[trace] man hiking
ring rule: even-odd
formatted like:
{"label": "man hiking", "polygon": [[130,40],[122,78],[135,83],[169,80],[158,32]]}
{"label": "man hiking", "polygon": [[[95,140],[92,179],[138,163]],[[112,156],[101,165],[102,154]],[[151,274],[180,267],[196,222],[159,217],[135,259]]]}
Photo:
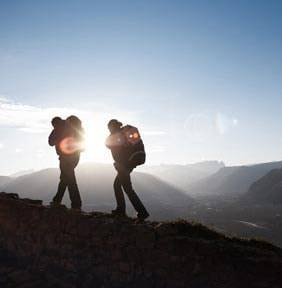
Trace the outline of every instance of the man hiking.
{"label": "man hiking", "polygon": [[143,221],[150,216],[149,214],[139,198],[133,189],[131,181],[130,174],[137,165],[145,164],[145,152],[143,142],[141,139],[138,129],[130,125],[122,126],[122,123],[115,119],[109,120],[108,127],[110,134],[106,141],[106,145],[111,151],[114,161],[114,166],[117,171],[117,175],[114,181],[114,190],[117,204],[117,208],[111,213],[118,216],[126,216],[126,205],[123,190],[127,195],[130,201],[137,212],[137,216],[138,220]]}
{"label": "man hiking", "polygon": [[77,117],[72,115],[65,120],[63,120],[59,117],[55,117],[51,122],[54,128],[49,137],[49,146],[55,146],[57,154],[59,155],[60,169],[61,172],[60,177],[60,181],[58,187],[57,192],[52,201],[51,205],[58,206],[60,205],[66,190],[68,187],[71,204],[71,208],[80,211],[81,209],[81,199],[75,176],[75,169],[79,162],[80,158],[80,154],[83,150],[84,131],[83,130],[80,119]]}

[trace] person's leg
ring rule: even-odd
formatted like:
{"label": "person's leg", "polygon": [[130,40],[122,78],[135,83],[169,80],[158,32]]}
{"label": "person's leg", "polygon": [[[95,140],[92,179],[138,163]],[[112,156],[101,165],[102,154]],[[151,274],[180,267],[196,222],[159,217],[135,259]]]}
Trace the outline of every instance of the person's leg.
{"label": "person's leg", "polygon": [[75,173],[75,168],[77,165],[79,161],[79,156],[76,157],[70,156],[69,161],[68,170],[67,168],[68,186],[69,194],[71,202],[71,207],[74,209],[80,209],[81,207],[81,199],[80,194],[77,183]]}
{"label": "person's leg", "polygon": [[[71,201],[71,207],[74,209],[81,209],[82,202],[81,201],[80,193],[76,181],[73,181],[72,183],[68,185],[69,193]],[[74,176],[75,178],[75,173]]]}
{"label": "person's leg", "polygon": [[126,207],[124,195],[122,189],[122,188],[118,175],[117,175],[114,181],[114,186],[113,184],[114,189],[117,206],[116,210],[113,210],[114,213],[125,214]]}
{"label": "person's leg", "polygon": [[65,170],[66,170],[65,168],[66,166],[63,160],[60,160],[60,168],[61,172],[60,177],[60,181],[58,185],[57,193],[56,194],[53,198],[52,203],[55,204],[61,204],[63,197],[67,187],[67,182]]}
{"label": "person's leg", "polygon": [[131,170],[122,169],[121,171],[120,169],[118,176],[121,182],[123,188],[133,206],[137,212],[138,214],[137,213],[138,218],[147,218],[149,215],[145,207],[136,193],[133,189],[131,180],[130,176]]}
{"label": "person's leg", "polygon": [[59,181],[57,192],[52,201],[53,201],[53,204],[61,204],[65,191],[67,187],[67,184],[63,181],[65,180],[60,180],[60,183]]}

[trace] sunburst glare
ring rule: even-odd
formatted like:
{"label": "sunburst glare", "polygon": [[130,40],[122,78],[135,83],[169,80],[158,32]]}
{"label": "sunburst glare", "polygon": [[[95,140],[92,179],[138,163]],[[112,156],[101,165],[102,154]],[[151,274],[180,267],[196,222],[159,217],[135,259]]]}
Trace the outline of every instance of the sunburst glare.
{"label": "sunburst glare", "polygon": [[82,160],[89,161],[100,162],[104,163],[105,162],[111,162],[111,159],[110,154],[108,150],[105,146],[105,140],[108,135],[108,131],[105,122],[101,123],[102,121],[99,123],[91,121],[87,120],[89,121],[85,121],[84,130],[85,128],[85,150],[82,157]]}

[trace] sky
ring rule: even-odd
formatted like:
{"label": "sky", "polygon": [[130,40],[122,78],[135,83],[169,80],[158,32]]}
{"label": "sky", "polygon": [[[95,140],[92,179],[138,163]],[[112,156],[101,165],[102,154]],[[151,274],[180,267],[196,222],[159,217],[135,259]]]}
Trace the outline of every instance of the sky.
{"label": "sky", "polygon": [[239,165],[282,160],[282,135],[281,131],[282,115],[282,1],[241,1],[137,0],[79,0],[57,1],[0,0],[0,175],[7,175],[21,170],[57,167],[57,157],[53,148],[48,146],[47,139],[51,129],[50,120],[57,115],[64,117],[76,113],[83,121],[87,138],[87,149],[82,156],[82,161],[112,162],[110,154],[103,144],[108,131],[106,125],[109,119],[117,118],[125,124],[131,124],[139,128],[146,147],[148,164],[178,163],[182,164],[208,160],[220,160],[229,165]]}

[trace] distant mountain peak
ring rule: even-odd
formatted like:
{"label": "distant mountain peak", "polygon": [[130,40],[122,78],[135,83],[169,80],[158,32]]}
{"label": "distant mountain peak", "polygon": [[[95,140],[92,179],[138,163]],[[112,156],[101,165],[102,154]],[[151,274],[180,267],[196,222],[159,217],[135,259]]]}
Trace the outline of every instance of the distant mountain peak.
{"label": "distant mountain peak", "polygon": [[9,176],[9,177],[13,177],[13,178],[22,176],[33,173],[34,171],[33,169],[30,169],[26,170],[22,170],[17,172],[10,175]]}

